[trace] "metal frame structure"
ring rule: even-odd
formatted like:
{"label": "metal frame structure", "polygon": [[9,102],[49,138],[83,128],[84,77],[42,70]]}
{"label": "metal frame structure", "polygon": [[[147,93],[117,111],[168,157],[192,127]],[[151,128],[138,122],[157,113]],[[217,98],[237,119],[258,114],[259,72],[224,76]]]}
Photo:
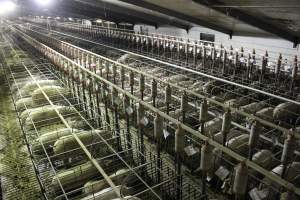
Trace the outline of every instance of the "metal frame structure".
{"label": "metal frame structure", "polygon": [[[62,34],[67,37],[72,37],[99,45],[104,45],[93,39],[100,38],[104,38],[100,41],[107,43],[111,49],[111,45],[117,45],[116,49],[124,52],[133,54],[159,63],[168,65],[172,67],[181,69],[185,68],[186,71],[244,88],[286,101],[289,101],[296,104],[300,104],[298,100],[293,100],[296,98],[298,81],[298,61],[296,56],[283,58],[281,53],[278,58],[271,56],[267,53],[263,56],[258,55],[254,52],[246,57],[243,46],[241,52],[234,51],[232,47],[228,49],[221,45],[218,49],[215,44],[202,41],[190,41],[179,38],[172,38],[162,35],[145,35],[137,34],[123,30],[112,29],[101,27],[89,27],[76,24],[59,24],[54,26],[64,31],[69,31],[65,34],[57,31],[52,31],[56,34]],[[288,88],[278,90],[279,86],[278,83],[284,82]],[[75,32],[80,33],[79,37],[69,33]],[[121,49],[129,47],[132,53]],[[89,36],[89,39],[82,39],[80,36]],[[282,69],[289,64],[290,70]],[[290,90],[291,94],[284,94],[286,90]],[[263,84],[269,84],[268,88],[264,87]],[[173,50],[168,48],[173,45]],[[185,62],[179,61],[184,59]],[[294,87],[296,89],[293,93]]]}
{"label": "metal frame structure", "polygon": [[252,25],[261,29],[269,32],[294,43],[294,48],[298,45],[299,41],[299,39],[296,34],[297,33],[292,33],[294,32],[290,30],[288,31],[283,29],[270,23],[266,22],[263,20],[254,16],[248,14],[236,8],[232,8],[228,9],[226,7],[222,7],[222,6],[226,6],[225,4],[217,0],[209,1],[197,0],[193,0],[194,2],[208,7],[208,8],[216,10],[229,16],[245,22],[246,23]]}
{"label": "metal frame structure", "polygon": [[[252,116],[238,109],[236,110],[229,105],[230,110],[231,109],[233,110],[231,111],[237,112],[245,117],[256,119],[258,120],[265,125],[275,128],[282,131],[283,132],[288,132],[288,130],[278,126],[267,121],[259,119],[259,117]],[[204,96],[200,94],[196,94],[195,92],[189,91],[184,88],[177,85],[176,86],[173,84],[169,84],[181,91],[187,92],[186,93],[190,96],[194,96],[198,98],[203,98]],[[225,110],[228,106],[228,105],[225,105],[220,102],[215,100],[216,99],[207,98],[209,102],[213,102],[212,103],[217,105],[218,106],[222,106]],[[74,47],[91,55],[91,57],[95,56],[96,57],[98,56],[94,53],[86,51],[83,50],[85,49],[79,48],[73,45],[73,47]],[[224,86],[220,85],[222,86],[215,86],[215,88],[218,88],[223,90],[227,92],[231,92],[227,90],[229,89],[224,88]],[[143,75],[152,79],[153,77],[146,73],[142,73]],[[266,97],[271,98],[277,98],[275,95],[275,97],[272,95],[267,94]],[[127,68],[132,70],[136,72],[140,72],[139,70],[133,69],[129,67],[125,66]],[[253,90],[259,94],[265,94],[261,91],[259,90]],[[287,101],[285,102],[295,102],[293,101],[288,99],[286,100],[285,98],[283,99]],[[33,33],[39,35],[39,32],[33,31]],[[255,98],[252,98],[251,95],[248,98],[252,99],[250,100],[255,100]],[[239,95],[238,93],[233,91],[232,93],[236,94],[234,95]],[[62,42],[65,44],[70,45],[70,44],[66,42]],[[158,78],[155,79],[160,82],[161,80]],[[47,40],[43,40],[43,41],[47,43]],[[172,73],[172,71],[168,71],[168,73]],[[204,80],[200,80],[203,81],[207,81],[205,78]],[[168,84],[166,81],[165,84]],[[268,106],[272,106],[271,104]],[[56,41],[60,42],[59,40]],[[188,72],[187,76],[189,74]],[[180,97],[177,98],[180,99]]]}
{"label": "metal frame structure", "polygon": [[[50,44],[67,56],[64,56],[27,35],[28,33],[30,36],[30,29],[26,34],[20,30],[14,29],[36,48],[38,49],[58,66],[65,79],[72,77],[76,80],[78,78],[81,83],[83,79],[87,87],[96,83],[100,83],[105,85],[109,85],[116,90],[112,90],[112,98],[119,96],[118,93],[122,93],[127,98],[139,103],[139,107],[136,108],[139,114],[137,116],[145,116],[142,108],[149,110],[149,113],[155,113],[166,120],[178,125],[177,131],[175,135],[175,153],[178,177],[176,181],[177,183],[181,182],[180,176],[182,167],[181,159],[185,160],[179,155],[183,152],[186,145],[179,142],[178,137],[186,137],[196,142],[200,139],[199,146],[204,139],[211,145],[218,148],[225,154],[237,161],[244,161],[247,166],[264,175],[273,181],[285,187],[289,190],[293,190],[298,194],[298,189],[294,190],[292,185],[286,181],[271,173],[267,170],[261,167],[230,149],[209,138],[185,124],[185,112],[182,113],[182,120],[181,122],[175,119],[163,110],[156,108],[148,103],[143,101],[146,87],[143,83],[147,77],[165,85],[169,85],[172,89],[172,94],[176,95],[178,90],[181,97],[181,105],[180,105],[182,112],[188,101],[184,98],[187,91],[183,88],[176,85],[165,82],[160,79],[141,72],[140,71],[106,58],[87,51],[65,42],[60,42],[52,38],[39,35],[35,35],[38,39]],[[220,106],[224,107],[224,105],[206,96],[191,92],[187,94],[197,96],[201,100],[205,99]],[[102,76],[97,75],[96,70],[99,68],[113,69],[111,74],[108,69],[106,72],[106,79],[104,74],[101,74]],[[134,76],[130,75],[131,73],[140,75],[139,84],[138,88],[135,83]],[[231,110],[248,117],[253,117],[245,112],[245,114],[237,109],[231,108]],[[116,76],[117,72],[124,73],[124,77],[123,81]],[[140,94],[131,93],[133,87],[140,90]],[[139,126],[139,132],[140,136],[143,136],[144,127]],[[132,78],[129,77],[133,77],[133,81],[129,88],[124,86],[129,83]],[[266,125],[270,125],[269,124],[258,118],[254,118]],[[187,132],[186,134],[182,135],[180,133],[181,128]],[[72,59],[78,60],[80,64],[74,62]],[[96,64],[96,68],[92,69],[92,64]],[[140,143],[143,143],[143,137],[141,137]],[[281,127],[280,130],[289,131]],[[116,98],[115,102],[119,102],[118,98]],[[180,191],[176,194],[181,196]],[[178,106],[178,103],[174,102],[174,104]],[[141,148],[141,152],[143,152],[144,148]],[[130,103],[126,105],[135,105]],[[147,119],[151,119],[150,115]],[[143,121],[147,121],[142,117]],[[159,137],[155,139],[159,141]],[[81,79],[79,74],[82,74]]]}
{"label": "metal frame structure", "polygon": [[[70,199],[74,194],[80,195],[83,188],[78,188],[70,191],[72,181],[63,184],[58,177],[63,178],[62,174],[66,171],[73,169],[72,166],[80,166],[77,172],[73,171],[70,175],[78,173],[83,174],[74,180],[80,182],[80,178],[84,178],[84,168],[88,163],[81,164],[89,160],[94,167],[92,179],[103,177],[107,186],[112,186],[117,197],[120,196],[120,190],[111,179],[107,174],[121,168],[128,168],[128,177],[135,180],[134,185],[138,190],[134,195],[146,199],[155,199],[170,198],[174,193],[177,183],[173,166],[165,156],[160,156],[159,160],[161,164],[160,168],[156,167],[157,160],[156,156],[153,152],[151,145],[143,142],[142,152],[141,149],[140,139],[132,128],[125,131],[125,124],[118,121],[118,116],[113,116],[116,110],[106,113],[107,106],[115,103],[105,102],[100,108],[103,113],[107,114],[103,119],[104,125],[93,124],[91,123],[103,118],[97,114],[95,106],[92,102],[97,99],[88,88],[84,89],[82,82],[72,81],[71,96],[57,91],[57,95],[63,98],[59,101],[53,101],[54,96],[50,96],[44,91],[39,83],[40,80],[57,80],[59,85],[66,87],[71,85],[70,79],[64,75],[63,71],[52,71],[55,67],[48,63],[32,63],[29,65],[25,63],[17,63],[14,67],[7,66],[6,71],[8,77],[10,77],[10,84],[15,94],[14,99],[24,97],[19,95],[23,93],[19,86],[28,82],[36,84],[36,88],[40,89],[43,95],[43,100],[56,112],[56,117],[40,121],[32,118],[31,115],[32,110],[24,105],[25,110],[21,113],[27,112],[28,116],[24,124],[24,114],[19,114],[24,132],[36,166],[39,179],[45,192],[46,199],[51,199],[58,195],[58,198]],[[36,151],[32,151],[33,147],[47,129],[47,125],[50,120],[61,121],[63,126],[70,130],[72,138],[74,138],[78,147],[74,148],[63,147],[69,150],[57,155],[49,152],[49,147],[42,143],[44,157],[39,156]],[[57,105],[63,105],[71,107],[74,112],[82,119],[87,128],[86,132],[91,133],[96,129],[103,129],[107,130],[108,135],[96,133],[93,137],[93,142],[88,144],[80,136],[84,130],[76,132],[74,127],[70,123],[68,119],[71,115],[64,115],[58,110]],[[181,193],[183,199],[191,199],[198,198],[200,193],[186,176],[182,175],[181,178],[182,182],[181,187],[186,188],[189,193]],[[111,154],[100,157],[95,154],[95,146],[101,147],[101,149],[106,149]],[[121,138],[121,146],[113,147],[109,141],[113,140]],[[90,195],[90,199],[97,199],[98,192]],[[45,104],[37,104],[34,108],[44,107]],[[109,124],[104,122],[109,118],[112,120]],[[58,60],[51,58],[56,64],[60,63]],[[157,182],[157,173],[162,175]],[[133,134],[128,141],[127,134]],[[71,155],[75,157],[71,160],[67,159]],[[78,154],[78,150],[84,152],[82,157],[82,153]],[[83,95],[78,89],[85,91]],[[84,101],[84,97],[89,98],[88,100]],[[77,89],[78,94],[73,92]],[[111,138],[113,134],[116,138]],[[58,188],[53,186],[58,184]],[[126,183],[122,181],[122,185]],[[120,127],[116,128],[118,124]]]}
{"label": "metal frame structure", "polygon": [[176,17],[176,18],[191,22],[198,25],[213,29],[214,30],[230,35],[232,38],[232,30],[227,29],[213,24],[200,19],[196,18],[177,12],[160,6],[147,2],[143,1],[125,0],[120,0],[123,2],[129,3],[140,7],[146,8],[150,10],[154,10],[158,12],[166,14],[170,16]]}

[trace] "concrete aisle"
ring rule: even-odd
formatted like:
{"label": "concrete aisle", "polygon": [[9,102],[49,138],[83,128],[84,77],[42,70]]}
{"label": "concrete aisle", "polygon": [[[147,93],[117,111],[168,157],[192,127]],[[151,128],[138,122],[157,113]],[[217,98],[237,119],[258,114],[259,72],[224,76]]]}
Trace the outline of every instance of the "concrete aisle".
{"label": "concrete aisle", "polygon": [[31,200],[40,199],[40,188],[37,181],[32,165],[27,147],[24,140],[11,97],[9,93],[9,89],[5,80],[5,75],[1,66],[0,73],[0,164],[1,186],[2,199],[9,200]]}

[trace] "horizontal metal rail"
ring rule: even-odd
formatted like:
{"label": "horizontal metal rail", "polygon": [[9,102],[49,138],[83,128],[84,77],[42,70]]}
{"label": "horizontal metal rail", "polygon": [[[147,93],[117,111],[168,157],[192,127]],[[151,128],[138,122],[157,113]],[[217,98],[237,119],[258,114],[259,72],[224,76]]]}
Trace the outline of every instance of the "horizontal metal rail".
{"label": "horizontal metal rail", "polygon": [[60,113],[48,96],[43,90],[39,83],[37,82],[35,78],[25,65],[23,64],[24,67],[34,82],[38,87],[41,91],[46,100],[47,100],[61,120],[66,127],[67,128],[71,130],[71,133],[72,135],[80,146],[88,158],[99,172],[104,178],[117,195],[119,197],[121,197],[120,192],[117,188],[116,186],[111,179],[106,173],[99,163],[93,158],[91,154],[80,139],[79,138],[72,130],[72,128],[62,115]]}
{"label": "horizontal metal rail", "polygon": [[[200,48],[204,46],[210,49],[221,49],[221,48],[217,46],[223,46],[224,51],[225,50],[230,50],[229,46],[227,49],[222,43],[223,42],[214,42],[203,40],[194,39],[185,37],[181,37],[172,35],[156,33],[148,33],[144,34],[135,32],[134,30],[115,28],[96,25],[85,25],[77,23],[71,22],[65,23],[56,21],[54,22],[59,24],[53,24],[49,26],[70,26],[87,29],[94,31],[104,30],[105,32],[110,33],[124,32],[125,33],[131,34],[137,37],[144,38],[162,40],[169,41],[167,42],[179,43],[183,45],[188,44],[186,45],[192,46],[201,47]],[[38,21],[34,19],[30,18],[26,18],[26,21],[42,25],[46,25],[47,22],[44,20]],[[266,49],[261,49],[255,48],[258,50],[264,53],[265,53]],[[269,51],[267,52],[278,53],[279,56],[279,52],[278,52]],[[291,54],[290,54],[286,54],[284,55],[291,56]],[[233,51],[237,52],[237,50],[235,49],[231,51]]]}
{"label": "horizontal metal rail", "polygon": [[133,52],[110,46],[100,43],[82,38],[72,35],[52,30],[49,31],[54,32],[61,34],[77,39],[91,43],[92,43],[103,46],[130,54],[140,57],[150,59],[148,60],[154,61],[158,63],[167,65],[181,70],[193,73],[199,75],[225,83],[247,89],[248,90],[260,93],[274,98],[293,103],[300,106],[300,102],[277,95],[258,89],[242,84],[241,84],[231,81],[221,78],[211,75],[198,71],[184,67],[171,63],[158,59],[157,59],[140,54],[135,53]]}
{"label": "horizontal metal rail", "polygon": [[[151,193],[155,195],[158,198],[156,199],[161,199],[161,197],[149,186],[132,168],[114,149],[110,146],[106,140],[97,133],[97,134],[108,147],[112,152],[114,156],[115,154],[122,162],[122,163],[126,165],[132,173],[136,175],[137,178],[148,188],[147,190],[151,191]],[[84,150],[85,154],[89,153],[88,156],[88,157],[91,161],[93,165],[98,163],[96,159],[93,159],[90,153],[85,151]],[[92,130],[95,130],[87,120],[83,118],[81,114],[79,113],[78,113],[81,117]],[[70,127],[67,122],[64,120],[63,122],[66,126],[68,128]],[[95,166],[98,171],[102,169],[99,169]],[[82,148],[82,147],[79,142],[80,148]],[[59,116],[59,118],[63,117],[64,116]],[[57,92],[61,94],[59,95],[62,95],[59,91]],[[105,173],[104,169],[102,172]],[[82,142],[80,143],[83,145],[84,145]],[[76,138],[75,138],[77,142],[78,142]],[[31,77],[33,77],[32,74]],[[50,100],[49,97],[48,100]],[[57,111],[56,108],[55,111]],[[103,176],[104,178],[106,177],[104,176]],[[101,171],[100,173],[102,174]],[[106,178],[105,180],[107,181]],[[25,65],[24,67],[26,67]],[[68,103],[70,103],[69,101]],[[67,124],[65,124],[66,122]],[[119,191],[118,189],[117,191]]]}
{"label": "horizontal metal rail", "polygon": [[[300,138],[300,134],[293,132],[293,131],[277,125],[254,115],[249,114],[237,108],[232,107],[209,97],[193,92],[175,84],[169,83],[149,74],[123,64],[119,63],[118,62],[97,54],[69,43],[67,42],[61,41],[54,38],[50,38],[54,40],[55,40],[63,45],[71,47],[79,50],[97,58],[99,58],[112,64],[119,67],[123,67],[131,71],[138,73],[162,83],[166,85],[170,85],[170,86],[188,94],[197,97],[201,99],[205,99],[209,102],[218,106],[220,106],[225,109],[228,109],[235,113],[237,113],[243,116],[243,117],[258,121],[262,124],[268,127],[270,127],[278,130],[284,133],[291,134],[295,134],[296,138]],[[194,73],[193,69],[188,71]],[[178,66],[181,70],[183,68],[179,66]],[[210,77],[210,75],[206,75],[206,77]],[[300,105],[300,101],[296,103]],[[293,100],[287,99],[288,100],[294,102]],[[99,44],[94,42],[90,41],[93,43],[97,44]],[[148,57],[144,56],[142,57],[144,57],[148,59]],[[254,91],[258,92],[261,90],[257,91],[255,89]],[[235,85],[239,87],[239,84]],[[75,37],[79,40],[80,38]],[[37,33],[39,32],[33,31]],[[81,39],[84,40],[86,39]],[[162,62],[164,61],[159,61]]]}
{"label": "horizontal metal rail", "polygon": [[65,56],[59,53],[45,45],[39,42],[33,38],[25,34],[19,30],[17,30],[20,34],[27,38],[31,42],[33,46],[46,55],[50,55],[50,52],[54,56],[64,60],[68,65],[68,67],[74,69],[72,70],[77,70],[84,73],[98,81],[107,85],[114,89],[120,93],[128,97],[132,100],[139,103],[148,109],[165,119],[169,121],[182,127],[186,132],[191,134],[200,139],[207,141],[211,145],[238,161],[240,162],[244,162],[247,166],[263,175],[272,181],[276,182],[279,185],[285,188],[290,191],[294,191],[296,194],[300,195],[300,188],[296,187],[292,184],[271,172],[261,167],[255,163],[242,156],[228,148],[220,144],[197,131],[191,128],[156,108],[135,96],[112,83],[91,71],[78,64],[72,60]]}
{"label": "horizontal metal rail", "polygon": [[[232,125],[248,132],[250,132],[250,129],[247,128],[233,121],[231,121],[231,123]],[[272,139],[269,138],[261,134],[260,137],[261,138],[265,141],[272,143]],[[129,68],[136,72],[140,74],[146,75],[146,74],[140,71],[130,67]],[[189,102],[189,105],[193,106],[194,108],[199,109],[199,107],[193,103],[191,102]],[[176,99],[176,100],[180,101],[180,97],[173,95],[172,94],[172,98]],[[283,148],[283,144],[281,143],[277,143],[278,146],[282,148]],[[209,111],[209,114],[213,114],[211,115],[215,116],[215,113]],[[300,155],[299,151],[295,151],[296,156],[297,155]],[[151,85],[147,83],[145,84],[149,87],[151,87]],[[296,132],[296,137],[299,138],[299,136]],[[42,34],[41,33],[34,31],[35,33],[40,34]],[[75,47],[80,48],[74,45],[73,44],[74,49]],[[136,82],[137,81],[139,80],[135,78]],[[127,77],[128,77],[128,75],[124,75]],[[159,80],[162,82],[162,81],[160,78]],[[61,41],[59,40],[55,39],[58,41]],[[219,117],[221,116],[217,116],[215,117]],[[54,39],[56,38],[51,38]],[[185,90],[188,91],[190,90]]]}

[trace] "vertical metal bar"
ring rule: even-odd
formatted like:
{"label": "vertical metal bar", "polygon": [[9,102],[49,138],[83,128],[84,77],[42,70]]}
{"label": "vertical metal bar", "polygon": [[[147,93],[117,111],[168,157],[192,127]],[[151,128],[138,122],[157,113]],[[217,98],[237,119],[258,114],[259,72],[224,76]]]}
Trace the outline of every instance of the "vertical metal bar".
{"label": "vertical metal bar", "polygon": [[165,89],[165,98],[166,110],[166,114],[169,115],[170,110],[171,96],[171,89],[170,85],[167,85]]}
{"label": "vertical metal bar", "polygon": [[179,124],[175,133],[175,156],[176,174],[176,198],[177,200],[181,200],[182,198],[182,173],[181,175],[182,158],[183,154],[185,145],[185,132],[182,128]]}
{"label": "vertical metal bar", "polygon": [[157,172],[157,183],[160,183],[161,181],[161,176],[160,171],[162,170],[161,155],[161,142],[163,135],[163,120],[160,115],[156,115],[155,119],[154,120],[154,135],[156,142],[156,150],[157,158],[156,162]]}
{"label": "vertical metal bar", "polygon": [[131,115],[133,111],[130,104],[130,100],[129,100],[128,96],[124,96],[123,103],[123,110],[124,108],[123,112],[125,113],[126,126],[127,142],[128,145],[127,146],[128,149],[131,149],[132,147],[131,135],[130,128],[130,113]]}
{"label": "vertical metal bar", "polygon": [[157,83],[155,79],[153,79],[152,82],[152,86],[151,90],[152,96],[153,106],[156,107],[156,103],[157,91]]}
{"label": "vertical metal bar", "polygon": [[119,153],[122,149],[121,139],[120,134],[119,115],[118,107],[121,102],[119,102],[118,92],[114,89],[112,89],[112,103],[114,110],[115,126],[115,131],[117,136],[118,148]]}

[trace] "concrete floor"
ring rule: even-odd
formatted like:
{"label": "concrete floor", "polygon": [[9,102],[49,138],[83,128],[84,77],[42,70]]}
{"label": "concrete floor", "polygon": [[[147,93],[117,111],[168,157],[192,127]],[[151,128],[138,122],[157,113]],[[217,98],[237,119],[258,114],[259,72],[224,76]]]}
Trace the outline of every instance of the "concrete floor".
{"label": "concrete floor", "polygon": [[4,73],[2,68],[0,68],[0,135],[2,139],[0,142],[1,147],[5,147],[0,149],[0,154],[1,179],[2,199],[9,200],[27,200],[31,199],[33,200],[40,199],[40,191],[39,187],[32,165],[29,155],[28,150],[23,137],[19,123],[17,119],[16,113],[9,90],[6,82]]}

